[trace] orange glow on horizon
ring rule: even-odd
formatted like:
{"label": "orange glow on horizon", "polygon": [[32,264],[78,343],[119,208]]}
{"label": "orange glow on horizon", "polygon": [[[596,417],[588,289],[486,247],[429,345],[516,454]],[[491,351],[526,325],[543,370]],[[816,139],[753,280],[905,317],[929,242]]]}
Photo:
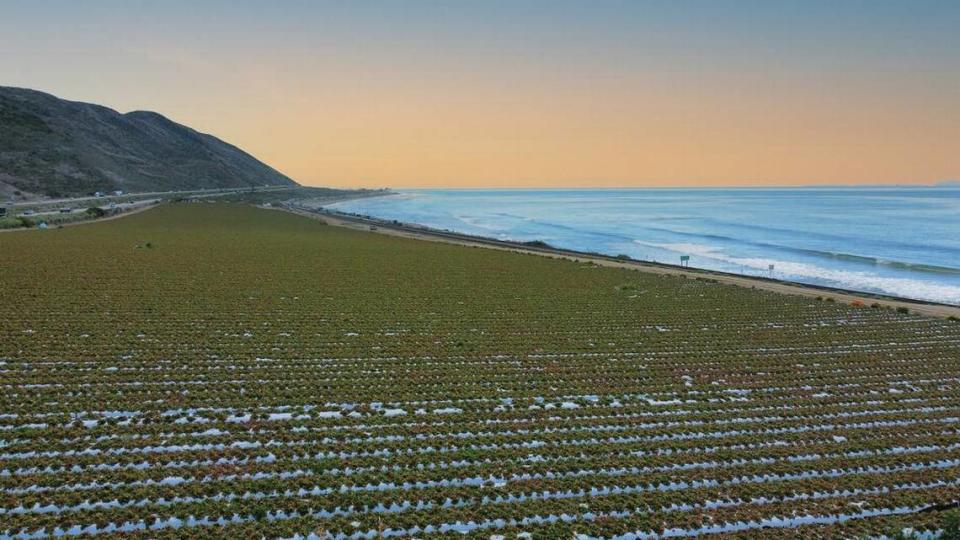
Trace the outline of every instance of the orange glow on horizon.
{"label": "orange glow on horizon", "polygon": [[582,2],[435,2],[427,0],[343,3],[171,2],[150,3],[60,2],[55,9],[28,2],[5,9],[0,25],[4,48],[0,61],[3,84],[35,88],[67,99],[97,103],[122,111],[146,109],[227,140],[305,185],[355,187],[588,187],[859,184],[926,184],[960,178],[960,57],[960,3],[877,0],[866,10],[860,4],[814,0],[799,3],[593,0]]}
{"label": "orange glow on horizon", "polygon": [[771,103],[762,96],[675,95],[671,96],[597,91],[584,99],[544,99],[533,90],[514,89],[514,99],[455,102],[442,95],[411,97],[362,96],[333,103],[316,102],[305,109],[294,109],[257,120],[270,128],[225,134],[306,185],[381,187],[594,187],[933,183],[950,178],[957,171],[958,133],[957,123],[945,116],[936,119],[879,99],[869,106],[850,107],[843,99],[817,103],[804,102],[797,96],[782,96],[782,103]]}

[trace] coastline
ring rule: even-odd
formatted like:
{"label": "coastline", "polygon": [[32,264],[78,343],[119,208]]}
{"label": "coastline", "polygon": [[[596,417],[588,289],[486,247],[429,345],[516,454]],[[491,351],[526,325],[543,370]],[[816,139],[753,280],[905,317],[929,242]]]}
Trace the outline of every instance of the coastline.
{"label": "coastline", "polygon": [[[418,240],[441,242],[469,247],[480,247],[549,257],[645,272],[713,280],[720,283],[812,298],[830,298],[837,302],[858,305],[868,308],[872,304],[891,309],[906,308],[912,313],[941,318],[960,317],[960,306],[935,302],[757,276],[747,276],[719,271],[630,259],[554,247],[546,244],[530,244],[433,229],[418,225],[346,214],[324,208],[325,205],[352,199],[393,195],[393,193],[359,194],[355,196],[311,199],[307,201],[289,201],[278,204],[256,206],[260,208],[284,211],[337,226]],[[118,219],[140,213],[163,204],[162,201],[111,216],[68,223],[62,226],[70,227]],[[36,228],[10,228],[0,232],[30,231]],[[311,202],[310,206],[298,206],[303,202]]]}
{"label": "coastline", "polygon": [[874,191],[752,189],[735,193],[726,189],[663,189],[608,190],[560,189],[516,190],[487,189],[479,190],[441,189],[400,191],[398,196],[330,205],[326,209],[356,216],[398,221],[410,225],[516,242],[540,241],[568,250],[683,266],[749,276],[768,277],[814,285],[960,306],[960,243],[955,233],[960,227],[959,191],[905,189]]}
{"label": "coastline", "polygon": [[345,214],[320,207],[312,208],[300,208],[290,205],[275,208],[313,219],[318,219],[333,225],[390,235],[427,241],[436,241],[472,247],[482,247],[550,257],[559,257],[580,262],[587,262],[609,267],[622,268],[652,273],[711,279],[721,283],[813,298],[831,298],[837,302],[860,305],[870,310],[870,304],[892,309],[904,308],[913,313],[942,318],[955,317],[960,319],[960,306],[907,298],[756,276],[747,276],[719,271],[694,268],[655,262],[623,259],[611,256],[559,248],[547,245],[534,245],[433,229],[423,226]]}

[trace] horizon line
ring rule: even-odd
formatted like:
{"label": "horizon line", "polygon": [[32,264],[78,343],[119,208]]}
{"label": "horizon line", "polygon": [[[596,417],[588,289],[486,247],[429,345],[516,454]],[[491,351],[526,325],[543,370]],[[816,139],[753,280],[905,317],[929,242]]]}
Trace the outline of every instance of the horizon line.
{"label": "horizon line", "polygon": [[[416,190],[420,191],[433,190],[468,191],[514,190],[563,191],[586,190],[629,190],[652,189],[667,190],[694,189],[698,190],[707,189],[737,189],[741,190],[756,189],[776,190],[781,189],[892,189],[912,188],[933,189],[960,189],[960,181],[951,181],[931,183],[850,184],[814,184],[754,185],[735,184],[727,185],[694,185],[672,186],[655,185],[625,186],[483,186],[457,187],[433,186],[391,186],[385,185],[377,187],[369,186],[348,187],[344,186],[338,189],[375,190],[379,189],[396,190]],[[336,186],[299,184],[303,187],[330,188]]]}

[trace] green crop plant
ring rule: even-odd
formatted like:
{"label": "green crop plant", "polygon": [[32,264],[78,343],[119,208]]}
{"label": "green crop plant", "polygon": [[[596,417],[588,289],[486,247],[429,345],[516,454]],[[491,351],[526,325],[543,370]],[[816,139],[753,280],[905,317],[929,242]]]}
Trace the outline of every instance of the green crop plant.
{"label": "green crop plant", "polygon": [[175,204],[119,219],[55,231],[0,233],[0,289],[8,315],[0,325],[0,537],[56,530],[82,536],[139,538],[363,536],[488,538],[560,538],[734,531],[753,539],[777,533],[825,538],[877,536],[908,523],[915,531],[945,530],[943,504],[960,498],[960,392],[960,327],[953,322],[714,283],[546,257],[420,241],[332,226],[288,213],[233,204]]}

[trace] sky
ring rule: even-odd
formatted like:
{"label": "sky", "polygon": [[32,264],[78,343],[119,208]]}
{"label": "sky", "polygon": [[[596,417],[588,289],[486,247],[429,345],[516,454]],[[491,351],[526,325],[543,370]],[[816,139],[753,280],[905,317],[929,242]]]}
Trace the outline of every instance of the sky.
{"label": "sky", "polygon": [[42,90],[66,99],[98,103],[121,111],[152,110],[233,143],[305,185],[353,187],[600,187],[931,183],[960,177],[960,1],[812,0],[622,0],[270,1],[0,0],[0,84]]}

